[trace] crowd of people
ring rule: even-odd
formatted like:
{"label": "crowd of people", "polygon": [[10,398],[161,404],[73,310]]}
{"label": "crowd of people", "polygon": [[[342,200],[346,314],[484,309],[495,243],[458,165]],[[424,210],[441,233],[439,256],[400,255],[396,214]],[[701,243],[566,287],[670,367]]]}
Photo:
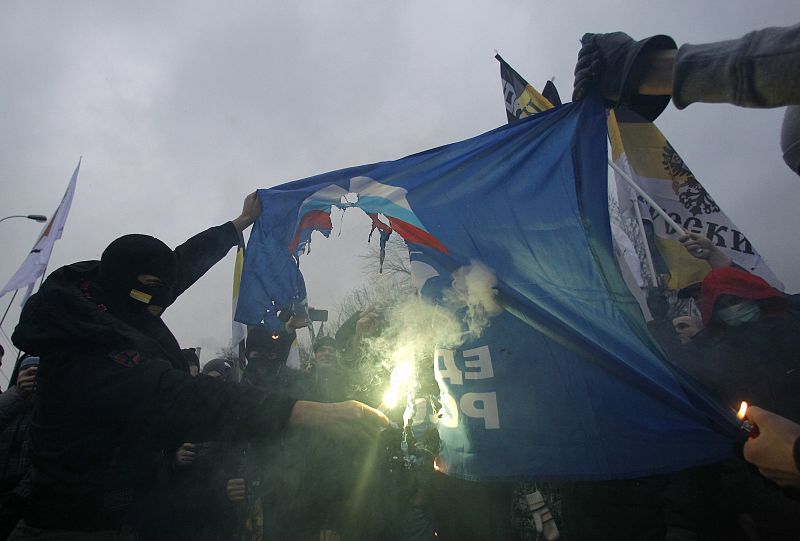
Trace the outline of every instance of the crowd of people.
{"label": "crowd of people", "polygon": [[[78,262],[52,272],[24,307],[12,339],[21,352],[7,390],[0,395],[0,537],[16,540],[237,539],[321,540],[416,539],[800,539],[800,504],[792,487],[800,487],[800,403],[795,392],[800,370],[798,301],[733,263],[706,237],[690,234],[680,240],[692,256],[708,261],[710,270],[701,283],[677,292],[656,291],[651,295],[652,329],[677,373],[699,383],[721,402],[735,408],[744,395],[754,403],[747,416],[757,428],[736,459],[683,472],[633,480],[556,483],[470,483],[435,473],[436,429],[414,434],[428,467],[413,469],[397,462],[401,432],[387,416],[374,389],[359,379],[360,346],[365,335],[380,332],[380,312],[372,309],[357,313],[335,336],[316,335],[308,357],[299,367],[286,364],[298,331],[309,323],[302,314],[288,314],[281,332],[250,328],[243,356],[213,359],[202,366],[195,350],[182,348],[160,315],[227,252],[262,211],[256,194],[249,194],[238,217],[200,233],[173,250],[154,237],[127,234],[108,245],[99,261]],[[597,91],[613,106],[627,105],[653,121],[672,99],[679,109],[695,102],[727,102],[756,108],[800,105],[800,26],[756,31],[736,41],[679,47],[665,35],[637,41],[622,33],[585,35],[576,67],[574,101]],[[789,107],[781,141],[787,164],[800,175],[799,109]]]}

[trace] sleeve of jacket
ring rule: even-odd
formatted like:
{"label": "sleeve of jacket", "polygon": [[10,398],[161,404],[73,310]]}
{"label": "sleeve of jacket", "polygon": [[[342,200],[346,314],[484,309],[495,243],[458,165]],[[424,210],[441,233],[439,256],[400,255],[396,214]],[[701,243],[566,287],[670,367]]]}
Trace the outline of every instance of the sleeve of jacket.
{"label": "sleeve of jacket", "polygon": [[225,382],[203,375],[193,377],[182,371],[173,369],[167,361],[156,358],[146,360],[135,366],[125,366],[106,362],[92,372],[92,382],[85,387],[92,390],[91,405],[106,422],[125,423],[135,426],[148,426],[164,446],[189,441],[236,441],[269,439],[282,431],[287,425],[296,400],[286,396],[265,392],[257,388]]}
{"label": "sleeve of jacket", "polygon": [[699,45],[685,44],[678,51],[673,72],[673,102],[680,110],[693,102],[728,103],[748,107],[776,107],[800,103],[800,24],[789,27],[773,27],[752,32],[738,39]]}
{"label": "sleeve of jacket", "polygon": [[230,248],[238,244],[239,240],[239,234],[231,221],[224,224],[210,228],[194,236],[179,246],[174,250],[178,263],[178,278],[174,292],[175,299],[192,285],[227,254]]}

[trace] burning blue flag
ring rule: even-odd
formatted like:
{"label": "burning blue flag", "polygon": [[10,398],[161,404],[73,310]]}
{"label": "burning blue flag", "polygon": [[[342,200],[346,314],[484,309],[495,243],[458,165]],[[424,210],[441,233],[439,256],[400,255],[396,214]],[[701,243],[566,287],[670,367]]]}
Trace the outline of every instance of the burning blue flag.
{"label": "burning blue flag", "polygon": [[276,324],[275,314],[306,297],[296,259],[315,229],[327,235],[331,229],[330,208],[358,207],[372,217],[374,228],[399,234],[408,245],[414,273],[425,297],[439,303],[456,278],[474,267],[491,276],[494,301],[501,309],[489,316],[486,326],[456,348],[436,350],[434,365],[445,409],[439,428],[443,446],[437,465],[447,473],[468,479],[535,478],[619,478],[673,471],[727,458],[738,435],[733,415],[723,411],[671,371],[646,330],[637,304],[628,291],[613,258],[607,205],[606,120],[601,102],[588,98],[579,103],[564,105],[471,139],[400,159],[337,171],[260,191],[264,212],[256,224],[247,251],[237,316],[241,322]]}

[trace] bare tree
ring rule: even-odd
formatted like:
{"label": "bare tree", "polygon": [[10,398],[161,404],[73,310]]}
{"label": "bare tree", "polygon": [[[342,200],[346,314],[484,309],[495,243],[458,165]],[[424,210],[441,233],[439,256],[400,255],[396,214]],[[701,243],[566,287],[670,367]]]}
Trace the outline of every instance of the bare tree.
{"label": "bare tree", "polygon": [[360,256],[364,261],[363,270],[366,275],[373,278],[382,275],[390,276],[398,281],[411,283],[411,270],[408,249],[403,239],[396,234],[392,234],[386,243],[385,248],[385,257],[381,272],[380,255],[380,245],[378,241],[371,242],[369,248],[368,253]]}
{"label": "bare tree", "polygon": [[377,240],[371,243],[368,253],[360,256],[364,262],[362,266],[363,272],[369,283],[353,289],[344,296],[337,307],[338,319],[326,328],[329,333],[334,333],[346,321],[355,314],[364,310],[371,305],[388,306],[417,293],[411,279],[411,270],[407,247],[404,241],[398,235],[394,235],[386,242],[385,257],[382,272],[380,266],[380,249]]}

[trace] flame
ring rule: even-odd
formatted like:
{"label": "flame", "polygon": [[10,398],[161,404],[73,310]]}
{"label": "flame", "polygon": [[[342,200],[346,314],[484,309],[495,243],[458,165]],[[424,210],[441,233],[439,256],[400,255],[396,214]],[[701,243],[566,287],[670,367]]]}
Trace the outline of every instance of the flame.
{"label": "flame", "polygon": [[744,420],[746,417],[746,412],[748,408],[748,405],[746,401],[742,401],[741,404],[740,408],[737,414],[737,418],[740,420]]}
{"label": "flame", "polygon": [[436,457],[433,462],[433,467],[435,471],[440,472],[441,470],[440,466],[437,463]]}
{"label": "flame", "polygon": [[410,353],[408,348],[402,348],[394,353],[395,365],[391,372],[389,388],[385,392],[383,396],[383,405],[391,409],[398,405],[405,394],[413,390],[415,384],[414,371],[414,367],[412,363],[401,359]]}

